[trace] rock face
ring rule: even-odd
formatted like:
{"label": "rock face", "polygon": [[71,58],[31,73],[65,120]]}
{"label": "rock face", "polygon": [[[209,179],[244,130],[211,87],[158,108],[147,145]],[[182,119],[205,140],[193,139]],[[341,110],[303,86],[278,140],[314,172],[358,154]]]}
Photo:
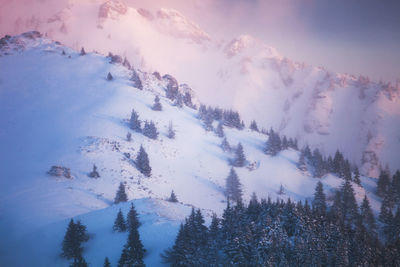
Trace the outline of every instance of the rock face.
{"label": "rock face", "polygon": [[126,5],[121,2],[117,1],[108,1],[104,3],[99,7],[98,17],[101,19],[108,19],[106,18],[116,19],[121,15],[127,14],[128,8]]}
{"label": "rock face", "polygon": [[61,166],[52,166],[50,170],[48,172],[49,175],[59,177],[64,177],[69,179],[72,178],[71,173],[69,168]]}

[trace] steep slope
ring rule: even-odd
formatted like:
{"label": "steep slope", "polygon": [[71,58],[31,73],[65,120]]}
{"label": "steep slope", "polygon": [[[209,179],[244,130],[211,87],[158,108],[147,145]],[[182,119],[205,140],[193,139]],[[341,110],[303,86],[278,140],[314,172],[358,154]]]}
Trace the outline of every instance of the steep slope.
{"label": "steep slope", "polygon": [[[153,71],[157,70],[163,73],[170,73],[192,86],[201,101],[239,110],[247,123],[254,118],[265,128],[273,127],[281,133],[298,138],[302,145],[307,143],[332,155],[338,149],[342,150],[351,161],[363,167],[362,171],[367,175],[376,176],[380,166],[387,164],[394,170],[400,167],[400,162],[396,154],[400,147],[399,137],[400,113],[399,95],[400,84],[375,83],[364,77],[354,77],[350,75],[333,73],[324,69],[296,63],[283,57],[274,49],[247,35],[242,35],[228,42],[220,42],[217,37],[211,37],[196,24],[176,10],[160,7],[157,11],[136,7],[131,7],[119,1],[75,1],[71,0],[66,2],[59,11],[41,17],[33,16],[15,21],[13,32],[36,29],[78,50],[83,46],[88,49],[99,51],[106,54],[110,51],[126,56],[135,66]],[[10,3],[4,5],[3,12],[14,6]],[[3,17],[8,18],[4,12]]]}
{"label": "steep slope", "polygon": [[[0,178],[0,231],[5,240],[16,240],[41,227],[81,214],[111,206],[120,181],[125,183],[129,199],[153,198],[161,207],[173,189],[182,204],[201,208],[208,217],[214,212],[220,215],[226,205],[224,193],[225,181],[230,169],[229,162],[233,155],[222,150],[220,146],[222,139],[212,132],[206,132],[194,109],[185,106],[180,108],[165,96],[165,91],[170,79],[166,77],[160,79],[155,75],[135,69],[143,84],[143,90],[134,87],[131,78],[134,72],[120,64],[110,64],[111,58],[94,53],[82,55],[78,52],[44,38],[37,31],[3,39],[0,50],[0,66],[9,66],[0,72],[0,123],[3,127],[0,132]],[[275,157],[265,155],[262,151],[268,136],[248,129],[241,130],[225,128],[226,137],[233,147],[242,142],[248,163],[246,167],[236,169],[243,186],[244,200],[248,201],[253,191],[261,198],[291,198],[297,200],[311,199],[317,179],[306,172],[300,171],[296,166],[300,152],[291,149],[283,151]],[[137,111],[141,120],[153,120],[161,134],[155,141],[129,129],[128,122],[133,107]],[[358,202],[367,194],[376,213],[379,208],[379,201],[374,194],[375,182],[369,178],[363,177],[364,188],[354,185]],[[137,170],[134,160],[142,144],[149,156],[153,174],[147,178]],[[333,190],[339,187],[343,180],[331,175],[321,178],[330,199]],[[47,173],[53,165],[60,165],[71,169],[71,178],[51,176]],[[160,95],[163,111],[155,111],[151,109],[155,95]],[[167,128],[171,120],[176,130],[175,140],[167,138]],[[96,179],[87,177],[95,163],[101,177]],[[57,262],[57,250],[52,250],[46,254]],[[281,185],[286,189],[283,195],[277,194]],[[125,135],[132,132],[132,140],[128,142]],[[187,85],[180,85],[179,90],[189,90]],[[1,250],[6,252],[13,248],[3,246]],[[108,73],[112,74],[113,80],[106,79]],[[158,252],[166,248],[157,247]],[[28,246],[32,243],[21,241]]]}

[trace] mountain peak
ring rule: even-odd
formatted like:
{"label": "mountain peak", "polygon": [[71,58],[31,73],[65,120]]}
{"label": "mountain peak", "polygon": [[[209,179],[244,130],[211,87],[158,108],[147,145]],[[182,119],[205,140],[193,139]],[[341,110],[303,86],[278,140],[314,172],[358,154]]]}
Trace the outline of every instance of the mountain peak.
{"label": "mountain peak", "polygon": [[280,58],[281,57],[276,49],[272,47],[270,47],[266,45],[259,40],[250,35],[244,34],[237,37],[228,43],[224,49],[225,52],[228,57],[229,58],[233,57],[244,52],[244,51],[249,50],[255,51],[258,53],[262,53],[264,57],[276,57]]}

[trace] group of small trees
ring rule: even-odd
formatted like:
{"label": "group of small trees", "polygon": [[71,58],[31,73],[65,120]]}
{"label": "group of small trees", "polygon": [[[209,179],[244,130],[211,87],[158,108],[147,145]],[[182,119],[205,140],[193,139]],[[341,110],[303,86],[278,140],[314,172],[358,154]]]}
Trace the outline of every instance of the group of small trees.
{"label": "group of small trees", "polygon": [[352,170],[349,160],[345,159],[342,153],[338,150],[337,150],[333,159],[330,155],[327,158],[322,155],[318,148],[314,149],[312,153],[308,145],[306,145],[300,152],[300,156],[298,166],[302,170],[307,170],[308,165],[312,167],[311,171],[315,177],[321,177],[328,173],[333,173],[342,178],[351,180],[360,185],[361,185],[359,169],[355,166],[354,169],[354,175],[352,175]]}
{"label": "group of small trees", "polygon": [[157,139],[158,135],[159,134],[154,122],[152,121],[149,122],[145,120],[143,130],[141,126],[142,122],[139,118],[139,116],[135,110],[133,109],[131,113],[131,116],[129,121],[129,125],[131,129],[137,132],[140,132],[147,137],[153,139]]}
{"label": "group of small trees", "polygon": [[198,118],[204,122],[204,126],[207,131],[213,130],[212,125],[213,121],[218,121],[220,126],[224,125],[228,127],[240,129],[240,130],[244,128],[244,122],[242,121],[238,112],[231,110],[224,110],[218,107],[214,108],[210,106],[206,107],[205,105],[200,105],[198,114]]}
{"label": "group of small trees", "polygon": [[269,136],[265,146],[264,151],[267,155],[275,156],[276,155],[281,151],[290,148],[297,150],[298,148],[297,139],[287,138],[286,136],[280,137],[278,133],[277,133],[271,128],[269,132],[267,133],[268,135]]}

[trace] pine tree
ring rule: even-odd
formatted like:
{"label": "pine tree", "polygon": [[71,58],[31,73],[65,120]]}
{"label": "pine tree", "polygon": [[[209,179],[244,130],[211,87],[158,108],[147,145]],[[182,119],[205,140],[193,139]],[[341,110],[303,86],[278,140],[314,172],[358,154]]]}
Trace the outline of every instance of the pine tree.
{"label": "pine tree", "polygon": [[113,77],[110,72],[107,74],[107,80],[109,81],[113,80]]}
{"label": "pine tree", "polygon": [[133,139],[131,138],[132,136],[130,132],[129,131],[126,136],[128,142],[129,142]]}
{"label": "pine tree", "polygon": [[282,184],[281,184],[279,189],[277,193],[278,195],[282,195],[285,194],[285,190]]}
{"label": "pine tree", "polygon": [[154,100],[154,103],[152,109],[156,111],[161,111],[162,109],[162,105],[161,105],[159,96],[156,96]]}
{"label": "pine tree", "polygon": [[231,150],[231,148],[226,138],[225,136],[221,144],[221,146],[222,150],[226,152],[230,152]]}
{"label": "pine tree", "polygon": [[300,155],[299,160],[297,165],[300,170],[303,171],[307,171],[307,166],[305,158],[305,152],[304,154],[303,149],[300,153]]}
{"label": "pine tree", "polygon": [[400,172],[398,169],[394,175],[393,174],[392,180],[392,184],[391,188],[392,188],[394,194],[393,195],[394,200],[400,207]]}
{"label": "pine tree", "polygon": [[259,132],[259,130],[257,124],[255,120],[253,120],[250,125],[250,129],[254,131]]}
{"label": "pine tree", "polygon": [[173,190],[172,190],[171,194],[168,200],[170,202],[174,202],[174,203],[178,202],[177,196],[176,195]]}
{"label": "pine tree", "polygon": [[125,220],[122,212],[120,208],[119,211],[117,214],[117,216],[114,222],[113,229],[113,231],[124,232],[125,232],[127,228]]}
{"label": "pine tree", "polygon": [[135,110],[133,109],[132,108],[131,119],[130,117],[130,122],[129,124],[131,129],[137,132],[140,132],[141,130],[141,121],[139,120],[139,116]]}
{"label": "pine tree", "polygon": [[136,165],[138,169],[141,173],[147,177],[150,177],[151,175],[151,170],[152,170],[149,164],[149,160],[148,155],[144,149],[143,146],[141,146],[138,154],[136,160]]}
{"label": "pine tree", "polygon": [[86,55],[86,54],[85,50],[82,46],[80,54],[81,56]]}
{"label": "pine tree", "polygon": [[346,179],[343,185],[342,186],[341,192],[342,200],[342,210],[344,217],[344,221],[350,223],[355,223],[357,220],[359,215],[358,212],[358,208],[356,200],[355,201],[354,191],[352,187],[351,183],[349,179]]}
{"label": "pine tree", "polygon": [[80,255],[76,258],[75,258],[73,262],[70,266],[71,267],[88,267],[88,265],[85,260],[82,256],[83,255]]}
{"label": "pine tree", "polygon": [[174,105],[180,108],[183,108],[183,98],[182,94],[178,92],[176,95],[175,101]]}
{"label": "pine tree", "polygon": [[152,139],[157,139],[158,135],[159,134],[155,125],[153,121],[147,122],[146,120],[145,123],[143,130],[143,134],[149,138]]}
{"label": "pine tree", "polygon": [[183,101],[185,105],[189,107],[193,107],[193,105],[190,93],[189,92],[185,92],[184,96],[183,97]]}
{"label": "pine tree", "polygon": [[353,181],[357,184],[361,186],[361,183],[359,170],[357,166],[356,165],[354,172],[354,174]]}
{"label": "pine tree", "polygon": [[[81,246],[82,243],[88,241],[89,237],[86,231],[86,227],[79,221],[76,222],[78,223],[74,223],[73,219],[71,219],[68,226],[67,230],[62,243],[62,256],[68,259],[74,259],[74,264],[83,264],[85,263],[82,257],[83,248]],[[76,266],[82,266],[80,265],[73,265]]]}
{"label": "pine tree", "polygon": [[172,121],[170,121],[168,126],[168,130],[167,137],[171,139],[174,139],[176,134],[174,129],[173,126]]}
{"label": "pine tree", "polygon": [[243,147],[241,143],[239,143],[235,152],[235,157],[233,161],[233,166],[238,167],[243,167],[245,165],[246,159],[245,155],[244,154]]}
{"label": "pine tree", "polygon": [[94,163],[92,172],[90,172],[88,176],[92,178],[99,178],[100,176],[98,172],[97,171],[97,167]]}
{"label": "pine tree", "polygon": [[104,262],[103,267],[111,267],[111,265],[109,261],[108,257],[105,257],[105,258]]}
{"label": "pine tree", "polygon": [[269,137],[267,143],[266,141],[266,146],[264,150],[264,152],[268,155],[274,156],[278,154],[282,149],[281,139],[280,138],[278,134],[276,133],[271,129],[269,133]]}
{"label": "pine tree", "polygon": [[127,243],[125,244],[118,263],[118,267],[124,267],[128,266],[137,267],[145,266],[143,259],[145,250],[141,241],[138,229],[138,225],[131,224],[129,228],[129,232],[128,236]]}
{"label": "pine tree", "polygon": [[126,202],[128,199],[127,195],[125,191],[125,187],[123,183],[121,181],[120,184],[114,200],[114,203],[117,204],[121,202]]}
{"label": "pine tree", "polygon": [[226,185],[225,194],[228,200],[228,204],[231,200],[232,201],[237,203],[242,201],[242,195],[241,184],[237,175],[234,169],[232,167],[227,178],[226,179]]}
{"label": "pine tree", "polygon": [[135,228],[139,228],[141,224],[140,223],[138,218],[138,214],[133,203],[131,203],[131,206],[129,211],[127,215],[127,221],[126,219],[127,229]]}
{"label": "pine tree", "polygon": [[382,199],[389,190],[390,182],[390,174],[385,170],[381,170],[380,173],[377,183],[377,190],[376,192]]}
{"label": "pine tree", "polygon": [[133,82],[133,87],[140,89],[138,90],[143,90],[143,87],[142,82],[139,76],[135,70],[133,68],[132,73],[131,81]]}
{"label": "pine tree", "polygon": [[385,197],[384,197],[382,202],[379,216],[379,220],[384,223],[387,224],[389,224],[393,215],[391,207],[391,203],[387,193],[386,193]]}
{"label": "pine tree", "polygon": [[223,123],[221,122],[219,122],[217,128],[216,127],[216,132],[217,136],[221,138],[225,136],[223,128]]}
{"label": "pine tree", "polygon": [[371,209],[369,201],[366,194],[365,195],[363,201],[360,208],[360,214],[362,222],[368,230],[373,231],[376,229],[376,225],[374,216]]}
{"label": "pine tree", "polygon": [[319,217],[324,216],[325,216],[327,208],[326,201],[326,197],[323,191],[323,185],[319,180],[318,182],[315,189],[314,198],[312,205],[313,213]]}

